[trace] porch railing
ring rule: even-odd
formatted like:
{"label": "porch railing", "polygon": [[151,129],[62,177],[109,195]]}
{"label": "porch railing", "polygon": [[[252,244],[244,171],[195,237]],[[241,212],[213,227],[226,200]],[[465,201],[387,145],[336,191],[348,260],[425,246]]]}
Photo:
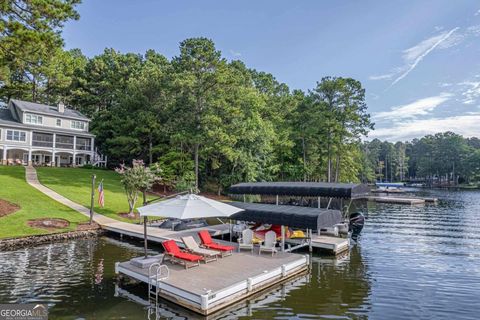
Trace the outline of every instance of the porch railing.
{"label": "porch railing", "polygon": [[53,147],[53,141],[46,141],[32,140],[32,146],[43,147]]}

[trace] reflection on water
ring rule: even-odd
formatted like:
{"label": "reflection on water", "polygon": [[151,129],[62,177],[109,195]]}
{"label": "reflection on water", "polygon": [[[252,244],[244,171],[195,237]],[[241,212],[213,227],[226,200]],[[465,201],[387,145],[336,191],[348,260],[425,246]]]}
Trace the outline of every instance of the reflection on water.
{"label": "reflection on water", "polygon": [[[461,192],[425,191],[427,195],[442,199],[438,205],[412,206],[370,204],[368,219],[359,245],[347,255],[338,259],[313,255],[310,273],[290,281],[276,288],[214,315],[214,319],[286,319],[290,318],[393,319],[417,318],[428,319],[475,319],[480,311],[478,300],[480,296],[480,226],[478,222],[480,207],[480,191]],[[126,282],[118,285],[114,272],[114,262],[125,260],[142,254],[141,242],[129,243],[105,237],[94,240],[78,240],[0,253],[0,303],[37,302],[49,303],[51,319],[183,319],[202,318],[163,300],[156,308],[148,305],[146,287]]]}

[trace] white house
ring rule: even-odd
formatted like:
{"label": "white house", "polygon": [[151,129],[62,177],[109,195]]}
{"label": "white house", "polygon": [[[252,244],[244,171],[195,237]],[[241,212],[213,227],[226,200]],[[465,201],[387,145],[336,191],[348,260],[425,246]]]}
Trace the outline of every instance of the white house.
{"label": "white house", "polygon": [[7,108],[0,109],[0,145],[3,164],[11,164],[61,166],[80,166],[85,164],[106,165],[106,158],[96,152],[94,145],[94,135],[89,132],[89,124],[90,120],[79,112],[65,107],[63,103],[59,103],[57,107],[11,99]]}

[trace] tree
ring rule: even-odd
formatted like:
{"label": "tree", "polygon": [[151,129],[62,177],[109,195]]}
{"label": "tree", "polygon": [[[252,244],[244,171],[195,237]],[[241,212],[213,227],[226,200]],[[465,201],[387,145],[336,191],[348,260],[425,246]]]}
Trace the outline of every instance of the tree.
{"label": "tree", "polygon": [[199,164],[200,150],[202,146],[206,141],[206,131],[208,127],[208,119],[214,104],[215,96],[215,92],[223,81],[225,81],[224,72],[226,68],[226,61],[222,59],[220,51],[216,50],[215,46],[212,40],[205,38],[190,38],[180,43],[180,55],[174,58],[172,62],[176,73],[175,81],[180,95],[177,106],[179,112],[176,113],[178,120],[183,122],[184,128],[182,134],[184,144],[192,144],[193,150],[195,181],[195,188],[198,189],[199,185]]}
{"label": "tree", "polygon": [[44,90],[51,90],[54,83],[53,78],[58,78],[59,73],[55,72],[58,67],[63,68],[59,60],[63,59],[61,30],[65,22],[71,19],[78,19],[79,15],[74,8],[81,0],[55,0],[47,1],[5,0],[0,5],[0,66],[0,99],[6,102],[13,97],[26,99],[41,102],[48,102],[51,97],[42,95]]}
{"label": "tree", "polygon": [[134,210],[138,197],[139,192],[144,193],[144,200],[146,191],[150,189],[155,182],[161,179],[159,175],[161,171],[159,167],[157,166],[152,169],[144,165],[143,161],[139,160],[134,160],[132,163],[132,167],[129,167],[122,165],[115,171],[122,175],[121,182],[125,190],[125,191],[129,205],[129,216],[134,217]]}

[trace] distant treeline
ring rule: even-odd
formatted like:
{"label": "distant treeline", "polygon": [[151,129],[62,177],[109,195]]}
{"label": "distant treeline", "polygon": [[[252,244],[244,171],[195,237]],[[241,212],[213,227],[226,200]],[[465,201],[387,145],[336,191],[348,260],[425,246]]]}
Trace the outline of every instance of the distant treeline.
{"label": "distant treeline", "polygon": [[429,185],[456,185],[460,183],[480,182],[480,138],[465,138],[460,135],[450,132],[426,136],[420,139],[415,139],[409,142],[401,142],[393,143],[376,139],[363,143],[364,165],[361,179],[366,182],[381,181],[395,182],[400,181],[406,181],[422,183]]}

